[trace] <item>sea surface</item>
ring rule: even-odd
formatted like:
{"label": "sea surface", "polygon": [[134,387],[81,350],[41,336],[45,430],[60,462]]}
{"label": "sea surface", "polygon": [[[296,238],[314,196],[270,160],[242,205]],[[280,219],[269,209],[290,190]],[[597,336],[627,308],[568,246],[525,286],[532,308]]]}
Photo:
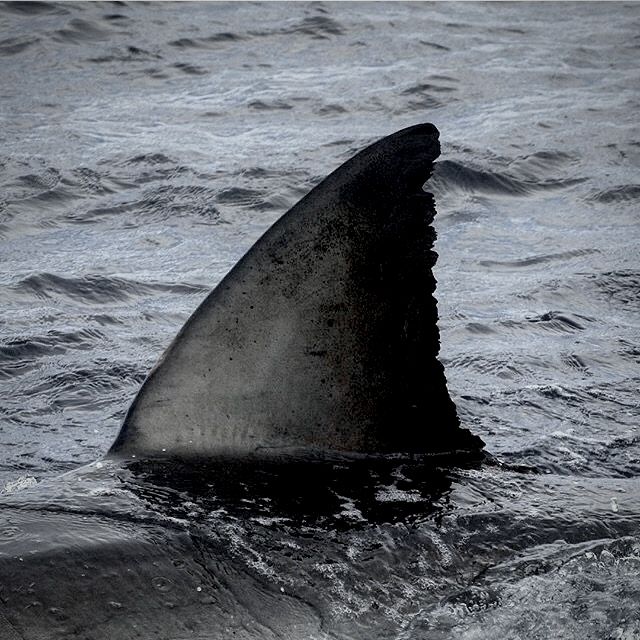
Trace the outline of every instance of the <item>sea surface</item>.
{"label": "sea surface", "polygon": [[[146,374],[192,311],[266,228],[339,164],[369,143],[407,125],[432,121],[441,132],[442,154],[426,188],[436,197],[437,267],[442,363],[463,424],[481,437],[500,465],[459,470],[440,487],[436,509],[415,510],[417,492],[377,493],[380,511],[393,500],[414,504],[410,520],[345,509],[343,523],[361,519],[356,533],[330,519],[312,525],[326,532],[304,547],[295,528],[267,511],[249,525],[245,513],[230,513],[224,523],[199,520],[212,536],[228,536],[235,559],[289,592],[313,583],[327,595],[322,605],[309,601],[320,631],[299,631],[299,638],[522,639],[639,640],[640,632],[640,99],[640,3],[330,3],[13,3],[0,5],[0,489],[19,503],[21,487],[32,487],[101,457],[113,441],[126,410]],[[275,554],[274,538],[308,558],[320,553],[324,565]],[[369,574],[362,564],[379,539],[386,555]],[[290,627],[282,622],[247,637],[289,637]],[[211,496],[191,496],[203,515]]]}

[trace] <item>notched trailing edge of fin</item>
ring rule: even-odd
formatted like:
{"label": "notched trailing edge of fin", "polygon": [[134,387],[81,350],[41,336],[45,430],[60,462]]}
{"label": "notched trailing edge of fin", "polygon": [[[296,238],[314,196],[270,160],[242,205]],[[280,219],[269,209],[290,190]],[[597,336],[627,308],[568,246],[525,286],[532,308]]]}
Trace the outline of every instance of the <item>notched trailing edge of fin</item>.
{"label": "notched trailing edge of fin", "polygon": [[432,195],[421,190],[440,152],[437,129],[429,123],[405,128],[365,148],[329,175],[265,232],[193,313],[144,382],[132,404],[109,456],[199,458],[402,454],[477,455],[484,445],[478,437],[460,427],[455,407],[448,394],[443,366],[437,359],[439,341],[433,272],[435,232],[430,224],[436,212]]}

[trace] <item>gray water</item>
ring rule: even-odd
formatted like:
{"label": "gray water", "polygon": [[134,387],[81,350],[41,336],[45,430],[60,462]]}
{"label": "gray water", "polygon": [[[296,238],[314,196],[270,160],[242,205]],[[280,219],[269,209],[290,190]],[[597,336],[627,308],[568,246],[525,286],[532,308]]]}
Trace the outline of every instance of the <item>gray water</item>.
{"label": "gray water", "polygon": [[[639,351],[640,324],[639,203],[640,5],[631,3],[412,3],[61,4],[11,3],[0,7],[0,296],[0,480],[7,493],[100,458],[116,436],[123,414],[150,367],[198,303],[263,231],[323,177],[365,144],[405,126],[430,120],[440,129],[443,152],[428,187],[436,195],[439,262],[436,266],[443,364],[463,424],[482,437],[489,452],[509,467],[460,470],[444,493],[449,508],[424,518],[416,541],[400,546],[402,523],[384,524],[405,569],[429,560],[429,568],[373,574],[381,594],[358,592],[357,557],[381,533],[379,528],[308,550],[333,559],[323,578],[336,588],[330,607],[336,637],[439,638],[640,638],[640,522]],[[300,569],[267,551],[270,523],[258,538],[239,515],[231,523],[239,561],[259,557],[281,578]],[[351,627],[376,597],[385,613]],[[223,535],[209,522],[211,536]],[[471,558],[482,568],[471,572]]]}

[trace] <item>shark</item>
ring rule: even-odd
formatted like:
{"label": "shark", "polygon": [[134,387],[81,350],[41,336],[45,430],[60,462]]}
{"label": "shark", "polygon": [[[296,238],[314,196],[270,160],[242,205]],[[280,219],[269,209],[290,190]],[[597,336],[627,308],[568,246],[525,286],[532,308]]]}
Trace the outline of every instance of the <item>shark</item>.
{"label": "shark", "polygon": [[[485,452],[482,440],[461,425],[440,363],[433,220],[436,213],[434,197],[424,189],[440,151],[438,130],[431,124],[419,124],[395,132],[364,148],[322,181],[268,229],[197,308],[143,382],[108,453],[94,463],[16,493],[0,495],[0,637],[7,640],[162,640],[402,638],[446,637],[456,629],[450,611],[500,611],[503,599],[494,585],[530,576],[532,536],[540,546],[558,538],[556,521],[581,523],[574,536],[587,551],[597,540],[634,534],[638,523],[623,512],[611,513],[609,484],[604,478],[588,497],[588,511],[580,486],[501,466]],[[545,513],[534,513],[517,498],[525,491],[545,495]],[[511,590],[516,612],[525,606]]]}

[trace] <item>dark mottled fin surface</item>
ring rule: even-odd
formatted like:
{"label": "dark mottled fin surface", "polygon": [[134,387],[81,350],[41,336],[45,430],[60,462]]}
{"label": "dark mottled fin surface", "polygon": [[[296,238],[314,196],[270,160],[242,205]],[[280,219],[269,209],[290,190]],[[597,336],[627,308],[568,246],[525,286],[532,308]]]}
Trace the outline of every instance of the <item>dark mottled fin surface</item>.
{"label": "dark mottled fin surface", "polygon": [[446,387],[443,367],[437,359],[439,348],[433,267],[437,256],[432,249],[435,233],[431,225],[435,212],[433,197],[422,189],[440,152],[437,128],[425,123],[404,129],[367,147],[327,177],[266,232],[195,311],[146,380],[129,411],[110,454],[193,458],[333,452],[370,453],[433,453],[478,452],[484,444],[461,427]]}

